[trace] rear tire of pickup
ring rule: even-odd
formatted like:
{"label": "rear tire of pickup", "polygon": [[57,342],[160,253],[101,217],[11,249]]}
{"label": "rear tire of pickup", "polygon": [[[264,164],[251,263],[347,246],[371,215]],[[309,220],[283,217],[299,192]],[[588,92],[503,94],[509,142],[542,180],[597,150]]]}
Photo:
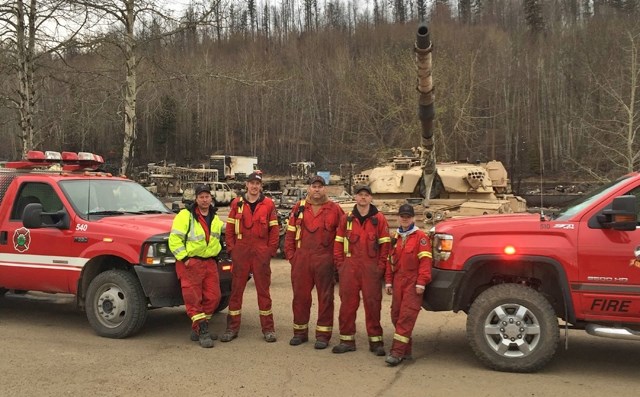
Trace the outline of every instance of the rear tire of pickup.
{"label": "rear tire of pickup", "polygon": [[478,296],[471,306],[467,319],[467,338],[474,352],[481,362],[493,370],[512,372],[533,372],[538,370],[550,361],[554,355],[559,341],[559,332],[558,321],[552,306],[540,293],[526,286],[514,284],[502,284],[490,288]]}
{"label": "rear tire of pickup", "polygon": [[93,279],[88,288],[85,308],[88,320],[91,325],[98,335],[111,338],[124,338],[137,332],[144,324],[147,316],[146,299],[142,288],[138,280],[132,273],[122,270],[111,270],[99,274]]}

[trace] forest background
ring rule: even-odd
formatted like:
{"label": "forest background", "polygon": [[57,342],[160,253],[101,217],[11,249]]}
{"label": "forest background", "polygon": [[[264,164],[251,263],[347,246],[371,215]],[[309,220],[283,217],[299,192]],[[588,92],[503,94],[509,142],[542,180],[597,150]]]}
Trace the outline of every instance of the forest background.
{"label": "forest background", "polygon": [[434,47],[433,58],[436,101],[435,143],[438,161],[503,160],[513,181],[539,176],[575,180],[606,180],[638,168],[640,154],[640,0],[294,0],[270,1],[210,0],[170,12],[159,0],[5,0],[0,10],[0,160],[15,159],[32,149],[102,153],[112,167],[130,175],[134,167],[164,160],[184,165],[206,163],[210,154],[256,155],[264,171],[286,173],[290,161],[314,161],[319,169],[337,172],[341,163],[353,162],[359,171],[386,159],[400,149],[420,145],[413,46],[419,20],[427,21]]}

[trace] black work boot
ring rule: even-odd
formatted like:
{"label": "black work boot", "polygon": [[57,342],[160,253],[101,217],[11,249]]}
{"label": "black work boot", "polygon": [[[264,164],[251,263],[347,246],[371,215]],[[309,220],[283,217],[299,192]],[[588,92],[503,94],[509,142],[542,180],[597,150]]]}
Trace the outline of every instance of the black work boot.
{"label": "black work boot", "polygon": [[370,346],[370,352],[377,356],[385,356],[386,354],[382,343],[371,343]]}
{"label": "black work boot", "polygon": [[307,342],[308,340],[308,336],[302,335],[294,335],[289,342],[290,345],[293,346],[297,346]]}
{"label": "black work boot", "polygon": [[348,352],[352,352],[356,350],[356,349],[355,345],[343,343],[339,343],[339,344],[333,347],[332,349],[332,353],[340,354]]}
{"label": "black work boot", "polygon": [[390,366],[396,366],[402,362],[405,358],[403,357],[397,357],[390,354],[390,355],[386,357],[385,362]]}
{"label": "black work boot", "polygon": [[[190,336],[190,340],[196,342],[200,341],[199,340],[199,336],[198,333],[194,330],[192,329]],[[218,335],[212,332],[209,332],[211,339],[215,341],[216,340],[218,339]]]}
{"label": "black work boot", "polygon": [[206,321],[202,321],[199,325],[199,342],[202,348],[211,348],[214,346],[213,341],[210,334],[209,335],[208,326],[208,322]]}
{"label": "black work boot", "polygon": [[234,330],[227,329],[222,335],[220,338],[220,341],[223,342],[229,342],[238,337],[238,333],[233,331]]}

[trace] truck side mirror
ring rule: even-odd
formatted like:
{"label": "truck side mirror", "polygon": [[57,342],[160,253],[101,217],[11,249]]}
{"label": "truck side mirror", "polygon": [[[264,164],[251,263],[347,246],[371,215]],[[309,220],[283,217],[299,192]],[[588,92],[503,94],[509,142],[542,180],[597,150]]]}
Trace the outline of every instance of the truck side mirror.
{"label": "truck side mirror", "polygon": [[64,209],[54,212],[43,212],[42,204],[37,203],[26,204],[23,214],[23,225],[27,228],[34,229],[48,227],[54,227],[60,229],[69,229],[70,222],[68,214]]}
{"label": "truck side mirror", "polygon": [[42,227],[42,220],[41,218],[43,206],[39,203],[30,203],[25,206],[23,213],[23,224],[26,228],[33,229]]}
{"label": "truck side mirror", "polygon": [[633,195],[625,195],[614,198],[611,207],[603,210],[602,215],[598,215],[598,220],[604,227],[624,231],[631,231],[636,230],[637,222],[637,198]]}

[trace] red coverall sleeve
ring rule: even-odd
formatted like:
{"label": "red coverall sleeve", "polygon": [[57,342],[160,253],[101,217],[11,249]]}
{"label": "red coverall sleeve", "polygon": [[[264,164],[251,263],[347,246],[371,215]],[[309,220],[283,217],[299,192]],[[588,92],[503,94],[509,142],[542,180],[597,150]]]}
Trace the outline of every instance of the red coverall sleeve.
{"label": "red coverall sleeve", "polygon": [[419,232],[419,243],[418,256],[419,264],[418,275],[416,284],[418,285],[425,286],[431,282],[432,256],[432,249],[431,242],[428,236],[423,232]]}
{"label": "red coverall sleeve", "polygon": [[230,206],[230,211],[227,218],[227,222],[225,228],[225,236],[226,250],[230,253],[233,249],[235,245],[236,241],[235,228],[235,222],[237,215],[237,206],[238,200],[236,197],[232,202]]}
{"label": "red coverall sleeve", "polygon": [[296,225],[295,225],[297,217],[296,216],[300,203],[298,202],[292,209],[288,219],[287,230],[285,236],[285,257],[287,260],[291,260],[295,253],[296,249],[295,234],[296,236]]}
{"label": "red coverall sleeve", "polygon": [[388,223],[385,217],[380,212],[379,216],[378,229],[379,254],[378,263],[379,268],[383,269],[387,266],[391,243]]}
{"label": "red coverall sleeve", "polygon": [[268,245],[271,250],[271,256],[274,257],[276,256],[279,244],[279,238],[280,228],[276,210],[275,205],[272,200],[269,199],[268,204],[269,202],[269,238]]}
{"label": "red coverall sleeve", "polygon": [[346,215],[342,215],[338,225],[336,237],[334,243],[334,262],[336,267],[340,267],[344,262],[345,258],[344,253],[344,247],[343,243],[346,238]]}

